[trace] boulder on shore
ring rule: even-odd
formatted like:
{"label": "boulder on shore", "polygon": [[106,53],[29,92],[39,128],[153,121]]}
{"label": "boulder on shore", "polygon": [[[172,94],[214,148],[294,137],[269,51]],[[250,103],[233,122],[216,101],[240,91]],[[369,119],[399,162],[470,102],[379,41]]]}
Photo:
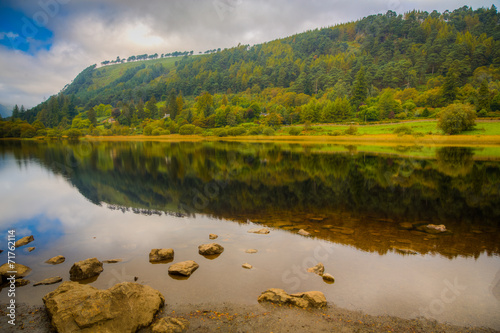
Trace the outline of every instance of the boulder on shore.
{"label": "boulder on shore", "polygon": [[168,272],[171,274],[177,275],[190,276],[199,266],[195,261],[191,260],[187,261],[181,262],[173,264],[169,267]]}
{"label": "boulder on shore", "polygon": [[46,263],[54,265],[62,263],[65,261],[65,257],[61,255],[57,256],[56,256],[46,261]]}
{"label": "boulder on shore", "polygon": [[29,236],[27,236],[22,238],[15,242],[15,247],[17,248],[26,245],[31,242],[35,240],[34,239],[33,235]]}
{"label": "boulder on shore", "polygon": [[327,302],[325,297],[323,293],[318,291],[313,291],[293,294],[289,295],[282,289],[272,288],[267,290],[260,295],[258,299],[259,302],[269,302],[277,304],[288,304],[304,308],[318,308],[326,306]]}
{"label": "boulder on shore", "polygon": [[168,249],[152,249],[150,252],[149,257],[149,261],[151,262],[169,260],[173,260],[174,256],[174,250],[170,248]]}
{"label": "boulder on shore", "polygon": [[62,281],[62,278],[58,276],[56,277],[47,278],[36,283],[32,286],[44,285],[48,285],[57,283]]}
{"label": "boulder on shore", "polygon": [[[12,276],[13,275],[14,275],[16,280],[17,279],[22,278],[28,275],[31,271],[32,270],[28,267],[18,263],[10,264],[7,263],[0,266],[0,272],[1,280],[3,281],[7,281],[7,278]],[[7,273],[9,272],[17,272],[15,273]]]}
{"label": "boulder on shore", "polygon": [[224,250],[224,248],[219,244],[215,243],[212,243],[208,244],[203,244],[198,247],[199,251],[199,254],[204,255],[214,255],[221,254]]}
{"label": "boulder on shore", "polygon": [[56,289],[43,297],[44,304],[51,319],[51,323],[58,332],[135,332],[141,328],[149,326],[153,320],[155,315],[164,305],[164,298],[161,293],[151,287],[130,282],[124,282],[116,285],[106,290],[100,290],[89,285],[66,281]]}
{"label": "boulder on shore", "polygon": [[183,318],[179,318],[165,317],[160,319],[152,325],[151,329],[152,333],[182,333],[188,330],[189,326],[189,322]]}
{"label": "boulder on shore", "polygon": [[317,274],[321,276],[324,274],[324,269],[325,271],[324,265],[320,262],[315,266],[307,269],[308,272]]}
{"label": "boulder on shore", "polygon": [[103,263],[96,258],[90,258],[85,260],[74,263],[70,270],[70,279],[74,281],[77,280],[82,280],[90,278],[100,274],[103,270]]}

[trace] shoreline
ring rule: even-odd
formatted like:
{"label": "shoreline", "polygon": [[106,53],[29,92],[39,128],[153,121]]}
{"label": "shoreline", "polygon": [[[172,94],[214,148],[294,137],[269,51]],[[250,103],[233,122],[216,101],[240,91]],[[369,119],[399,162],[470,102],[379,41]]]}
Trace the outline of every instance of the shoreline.
{"label": "shoreline", "polygon": [[[211,303],[189,304],[169,304],[167,296],[167,305],[157,314],[156,318],[169,317],[180,317],[190,321],[190,326],[187,332],[211,332],[215,331],[226,332],[289,332],[297,331],[320,332],[431,332],[499,332],[493,328],[481,327],[459,326],[420,317],[412,319],[407,319],[386,315],[369,315],[359,311],[343,309],[331,304],[322,309],[304,309],[268,304],[255,304]],[[7,329],[12,332],[22,332],[45,333],[54,332],[44,306],[31,306],[24,304],[17,304],[16,326],[8,325],[4,309],[6,304],[0,304],[0,330]],[[151,326],[137,331],[141,333],[151,333]]]}

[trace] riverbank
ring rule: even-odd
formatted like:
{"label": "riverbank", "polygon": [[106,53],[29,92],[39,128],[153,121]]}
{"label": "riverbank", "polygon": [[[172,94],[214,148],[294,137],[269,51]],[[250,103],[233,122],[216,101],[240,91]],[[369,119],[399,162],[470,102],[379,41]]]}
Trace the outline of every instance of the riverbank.
{"label": "riverbank", "polygon": [[[188,332],[328,332],[498,332],[494,329],[474,327],[461,327],[422,318],[412,320],[388,316],[376,316],[366,315],[361,312],[342,309],[332,305],[324,309],[308,310],[270,305],[251,305],[229,304],[225,303],[215,304],[206,303],[206,304],[182,305],[167,304],[157,317],[181,317],[186,319],[191,323]],[[7,323],[8,318],[4,310],[6,305],[2,304],[0,308],[0,330],[12,332],[54,333],[50,324],[50,320],[44,308],[18,304],[16,326],[12,326]],[[141,333],[148,333],[152,330],[148,327],[137,331]],[[168,295],[165,296],[168,304]]]}

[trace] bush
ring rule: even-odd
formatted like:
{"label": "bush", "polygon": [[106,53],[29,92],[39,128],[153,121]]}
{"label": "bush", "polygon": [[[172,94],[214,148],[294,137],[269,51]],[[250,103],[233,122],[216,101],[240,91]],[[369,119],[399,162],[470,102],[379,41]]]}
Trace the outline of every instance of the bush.
{"label": "bush", "polygon": [[240,136],[245,134],[246,132],[245,128],[239,126],[237,127],[233,127],[229,129],[228,130],[228,135],[233,136]]}
{"label": "bush", "polygon": [[396,127],[393,131],[394,134],[398,134],[398,136],[406,135],[410,135],[414,132],[413,131],[409,126],[405,125],[401,125],[401,126]]}
{"label": "bush", "polygon": [[470,130],[475,127],[476,113],[474,109],[471,105],[467,104],[456,103],[447,106],[440,112],[439,116],[438,127],[446,134],[457,134],[463,131]]}
{"label": "bush", "polygon": [[214,135],[220,137],[224,137],[228,136],[228,133],[226,129],[222,128],[214,130]]}
{"label": "bush", "polygon": [[160,135],[170,135],[170,131],[165,129],[163,129],[160,131]]}
{"label": "bush", "polygon": [[292,127],[289,131],[289,135],[295,136],[299,135],[302,131],[302,128],[298,127]]}
{"label": "bush", "polygon": [[259,127],[255,127],[251,128],[248,132],[249,135],[260,135],[262,133],[262,129]]}
{"label": "bush", "polygon": [[161,130],[160,128],[156,128],[152,131],[151,135],[152,133],[152,136],[159,136],[161,134]]}
{"label": "bush", "polygon": [[422,117],[426,118],[430,116],[430,112],[427,107],[426,107],[421,114]]}
{"label": "bush", "polygon": [[184,135],[190,135],[194,134],[194,133],[196,126],[191,124],[184,124],[186,125],[182,125],[179,129],[179,134]]}
{"label": "bush", "polygon": [[271,128],[270,127],[266,127],[266,129],[265,127],[262,133],[267,136],[273,136],[275,135],[275,131]]}
{"label": "bush", "polygon": [[152,135],[153,127],[150,125],[146,125],[148,126],[145,126],[143,130],[143,134],[147,136],[151,136]]}
{"label": "bush", "polygon": [[487,110],[483,109],[482,110],[478,112],[478,116],[481,117],[487,117],[488,113]]}
{"label": "bush", "polygon": [[349,135],[356,135],[358,131],[358,128],[356,126],[350,125],[349,128],[344,131],[344,134]]}
{"label": "bush", "polygon": [[94,136],[101,136],[101,131],[97,128],[96,128],[92,130],[91,135]]}
{"label": "bush", "polygon": [[82,133],[79,129],[73,128],[66,131],[65,134],[68,138],[68,139],[73,140],[77,140],[81,135],[82,137]]}
{"label": "bush", "polygon": [[46,136],[49,138],[54,138],[52,139],[59,138],[61,137],[61,133],[57,130],[53,129],[48,129],[47,132]]}
{"label": "bush", "polygon": [[204,132],[203,128],[196,126],[194,132],[194,134],[199,135],[203,134],[203,130]]}
{"label": "bush", "polygon": [[333,136],[341,136],[343,133],[341,131],[337,130],[336,131],[330,132],[329,131],[328,135]]}

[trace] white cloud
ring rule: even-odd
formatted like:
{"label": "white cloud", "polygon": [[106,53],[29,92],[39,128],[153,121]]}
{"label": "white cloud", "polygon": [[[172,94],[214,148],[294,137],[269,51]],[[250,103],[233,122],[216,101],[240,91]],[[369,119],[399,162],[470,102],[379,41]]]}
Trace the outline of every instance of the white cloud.
{"label": "white cloud", "polygon": [[16,39],[15,38],[19,37],[19,34],[18,34],[11,32],[0,32],[0,40],[2,40],[6,38],[12,39]]}

